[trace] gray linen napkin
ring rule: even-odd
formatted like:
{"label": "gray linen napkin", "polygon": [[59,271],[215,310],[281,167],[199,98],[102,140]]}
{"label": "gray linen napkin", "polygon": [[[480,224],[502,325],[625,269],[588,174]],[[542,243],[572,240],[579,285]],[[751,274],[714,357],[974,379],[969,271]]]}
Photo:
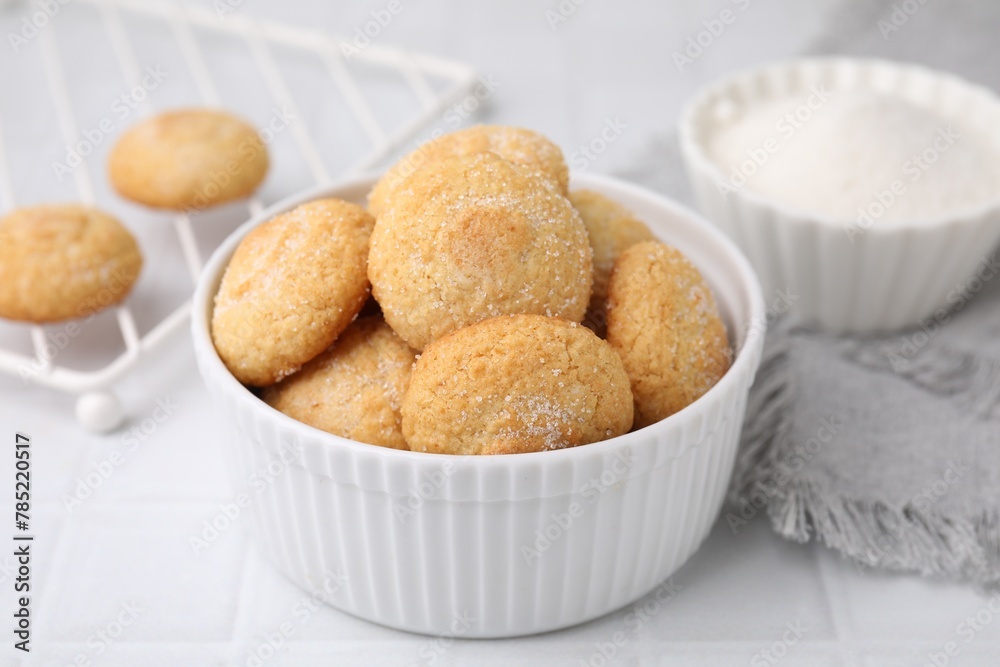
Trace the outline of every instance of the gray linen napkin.
{"label": "gray linen napkin", "polygon": [[1000,585],[1000,258],[993,252],[982,261],[978,277],[955,288],[953,308],[906,331],[879,337],[844,337],[806,330],[784,321],[769,333],[764,360],[750,399],[743,440],[725,519],[735,531],[764,510],[778,533],[801,542],[813,536],[864,565],[968,579],[982,586]]}

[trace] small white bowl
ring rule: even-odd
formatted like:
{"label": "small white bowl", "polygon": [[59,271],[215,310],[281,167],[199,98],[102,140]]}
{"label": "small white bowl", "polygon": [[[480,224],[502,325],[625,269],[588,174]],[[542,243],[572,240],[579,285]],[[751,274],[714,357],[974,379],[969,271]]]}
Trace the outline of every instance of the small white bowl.
{"label": "small white bowl", "polygon": [[[861,234],[848,234],[845,228],[853,222],[794,210],[747,187],[722,192],[719,183],[729,183],[727,175],[708,153],[706,141],[726,120],[715,117],[722,104],[736,110],[821,85],[833,91],[862,90],[897,96],[951,119],[960,114],[963,122],[989,137],[1000,125],[1000,99],[991,91],[950,75],[922,67],[879,60],[839,58],[799,59],[743,71],[703,89],[684,107],[679,126],[680,144],[700,209],[742,247],[759,274],[767,301],[784,299],[799,320],[837,331],[869,332],[895,329],[943,316],[951,295],[959,292],[1000,239],[1000,192],[990,204],[956,213],[951,217],[874,223]],[[885,189],[886,183],[871,183],[871,190]]]}
{"label": "small white bowl", "polygon": [[733,243],[698,215],[642,189],[607,178],[575,173],[573,185],[598,190],[628,206],[660,237],[689,255],[713,289],[737,352],[733,365],[718,384],[688,408],[653,426],[603,442],[557,451],[501,456],[451,456],[392,450],[343,439],[300,423],[267,406],[228,372],[213,347],[209,327],[212,302],[226,264],[240,240],[256,225],[301,203],[326,196],[361,202],[376,180],[370,176],[315,189],[276,204],[238,229],[214,252],[201,277],[194,297],[192,331],[198,367],[230,430],[231,479],[256,543],[282,573],[336,608],[371,621],[412,632],[477,637],[506,637],[555,630],[599,617],[648,593],[683,564],[705,538],[720,508],[731,473],[749,390],[760,360],[766,318],[760,288],[752,268]]}

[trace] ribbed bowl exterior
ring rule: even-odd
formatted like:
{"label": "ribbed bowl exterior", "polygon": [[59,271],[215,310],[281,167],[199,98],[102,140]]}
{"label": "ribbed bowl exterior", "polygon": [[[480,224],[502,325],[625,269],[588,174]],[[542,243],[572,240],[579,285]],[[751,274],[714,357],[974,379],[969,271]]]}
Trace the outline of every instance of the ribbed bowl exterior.
{"label": "ribbed bowl exterior", "polygon": [[731,243],[690,212],[640,190],[608,179],[577,175],[574,184],[604,191],[645,217],[660,236],[686,250],[713,285],[738,349],[733,367],[715,387],[693,405],[659,424],[601,443],[559,451],[496,457],[453,457],[391,450],[349,441],[302,425],[269,408],[236,382],[220,362],[208,337],[209,308],[223,268],[237,241],[254,224],[301,201],[327,195],[356,200],[371,184],[371,179],[311,193],[276,206],[237,232],[212,258],[195,298],[193,328],[198,366],[229,428],[229,458],[234,491],[249,498],[248,522],[256,543],[281,572],[335,607],[359,617],[407,631],[475,637],[506,637],[555,630],[599,617],[646,594],[680,567],[702,543],[719,511],[732,470],[748,394],[761,355],[764,307],[752,269]]}
{"label": "ribbed bowl exterior", "polygon": [[[742,105],[817,86],[865,89],[930,103],[945,112],[961,108],[969,118],[995,128],[1000,121],[1000,100],[991,91],[925,68],[876,60],[826,58],[798,60],[754,69],[713,85],[698,94],[683,112],[680,127],[681,148],[699,208],[740,246],[758,273],[767,301],[791,294],[793,314],[802,321],[836,331],[871,332],[899,329],[942,314],[1000,242],[1000,192],[997,203],[949,219],[875,223],[863,231],[851,221],[838,221],[792,211],[746,188],[720,188],[728,179],[706,153],[704,139],[711,131],[713,106],[724,100],[738,100]],[[872,192],[886,188],[888,183],[871,183]]]}

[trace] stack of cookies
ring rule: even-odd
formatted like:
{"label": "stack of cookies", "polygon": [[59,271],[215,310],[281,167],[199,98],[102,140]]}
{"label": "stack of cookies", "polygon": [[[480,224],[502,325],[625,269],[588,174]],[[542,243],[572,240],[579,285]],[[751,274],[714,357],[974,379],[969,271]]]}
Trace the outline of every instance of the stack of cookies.
{"label": "stack of cookies", "polygon": [[707,391],[730,367],[730,347],[712,295],[696,268],[677,250],[655,240],[646,226],[620,205],[592,191],[568,192],[569,174],[559,147],[535,132],[513,127],[479,126],[440,137],[403,158],[381,178],[369,195],[368,208],[331,198],[310,202],[261,224],[243,239],[230,261],[215,299],[211,333],[218,353],[233,375],[281,412],[320,429],[369,444],[417,451],[456,454],[494,454],[533,452],[583,445],[623,434],[674,414]]}

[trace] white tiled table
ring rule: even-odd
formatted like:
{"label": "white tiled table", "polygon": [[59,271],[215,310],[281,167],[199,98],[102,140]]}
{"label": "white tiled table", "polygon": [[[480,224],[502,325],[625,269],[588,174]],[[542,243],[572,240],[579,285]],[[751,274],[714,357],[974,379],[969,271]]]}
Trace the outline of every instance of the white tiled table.
{"label": "white tiled table", "polygon": [[[10,648],[9,630],[0,629],[0,664],[185,665],[244,665],[287,622],[292,634],[264,665],[423,665],[434,652],[429,639],[385,629],[324,607],[304,614],[303,594],[265,564],[237,524],[197,556],[186,541],[229,495],[218,444],[223,430],[197,375],[189,342],[182,335],[118,386],[134,426],[153,414],[157,397],[176,402],[177,408],[79,507],[67,512],[62,500],[85,475],[123,445],[122,434],[85,436],[72,417],[73,399],[0,377],[0,438],[11,438],[15,427],[34,437],[35,652],[25,661]],[[401,0],[404,9],[376,39],[465,60],[500,85],[480,119],[539,128],[563,146],[568,156],[599,133],[607,118],[618,118],[629,127],[588,169],[621,175],[686,200],[689,195],[677,169],[671,131],[681,104],[701,83],[736,66],[824,48],[831,15],[839,29],[871,29],[872,18],[889,12],[889,3],[757,0],[682,74],[670,55],[730,2],[587,1],[553,31],[544,14],[558,1],[475,3],[458,0]],[[705,545],[673,579],[680,591],[638,630],[624,620],[629,609],[563,632],[516,640],[455,642],[433,665],[602,665],[594,650],[619,630],[629,639],[607,665],[926,665],[953,640],[959,650],[948,665],[1000,665],[1000,618],[988,611],[987,599],[962,586],[860,570],[820,546],[791,544],[774,536],[759,517],[735,534],[721,521]],[[0,111],[29,110],[15,133],[38,154],[38,168],[14,174],[21,201],[74,197],[70,186],[53,180],[47,163],[64,148],[55,133],[30,49],[15,57],[0,47],[0,90],[28,90],[20,100],[0,94]],[[984,3],[959,2],[971,33],[926,41],[904,34],[860,40],[856,51],[890,54],[948,66],[954,58],[996,57],[995,43],[982,36],[1000,30],[1000,13]],[[350,9],[320,2],[247,0],[234,11],[349,32],[386,4],[377,0]],[[308,184],[308,172],[293,151],[276,142],[276,168],[261,195],[268,203]],[[183,266],[159,254],[152,256],[141,289],[167,300],[184,297]],[[133,603],[142,610],[107,651],[96,637]],[[98,178],[99,200],[140,228],[150,215],[116,201]],[[944,11],[929,4],[904,29],[933,35]],[[72,81],[108,99],[118,91],[102,79],[99,53],[89,78]],[[8,620],[12,601],[9,557],[0,556],[0,611]],[[183,81],[157,92],[156,105],[174,104],[187,99]],[[0,34],[19,24],[25,4],[0,9]],[[7,508],[13,457],[0,455],[0,493]],[[107,351],[100,325],[79,340],[93,355]],[[140,327],[155,321],[166,306],[137,304]],[[153,225],[139,233],[146,248],[165,241]],[[982,629],[968,634],[961,624],[978,613]],[[87,162],[99,173],[107,145]],[[257,91],[223,91],[229,103]],[[331,120],[305,112],[312,129]],[[208,237],[222,238],[228,227],[208,228]],[[861,16],[851,28],[850,11]]]}

